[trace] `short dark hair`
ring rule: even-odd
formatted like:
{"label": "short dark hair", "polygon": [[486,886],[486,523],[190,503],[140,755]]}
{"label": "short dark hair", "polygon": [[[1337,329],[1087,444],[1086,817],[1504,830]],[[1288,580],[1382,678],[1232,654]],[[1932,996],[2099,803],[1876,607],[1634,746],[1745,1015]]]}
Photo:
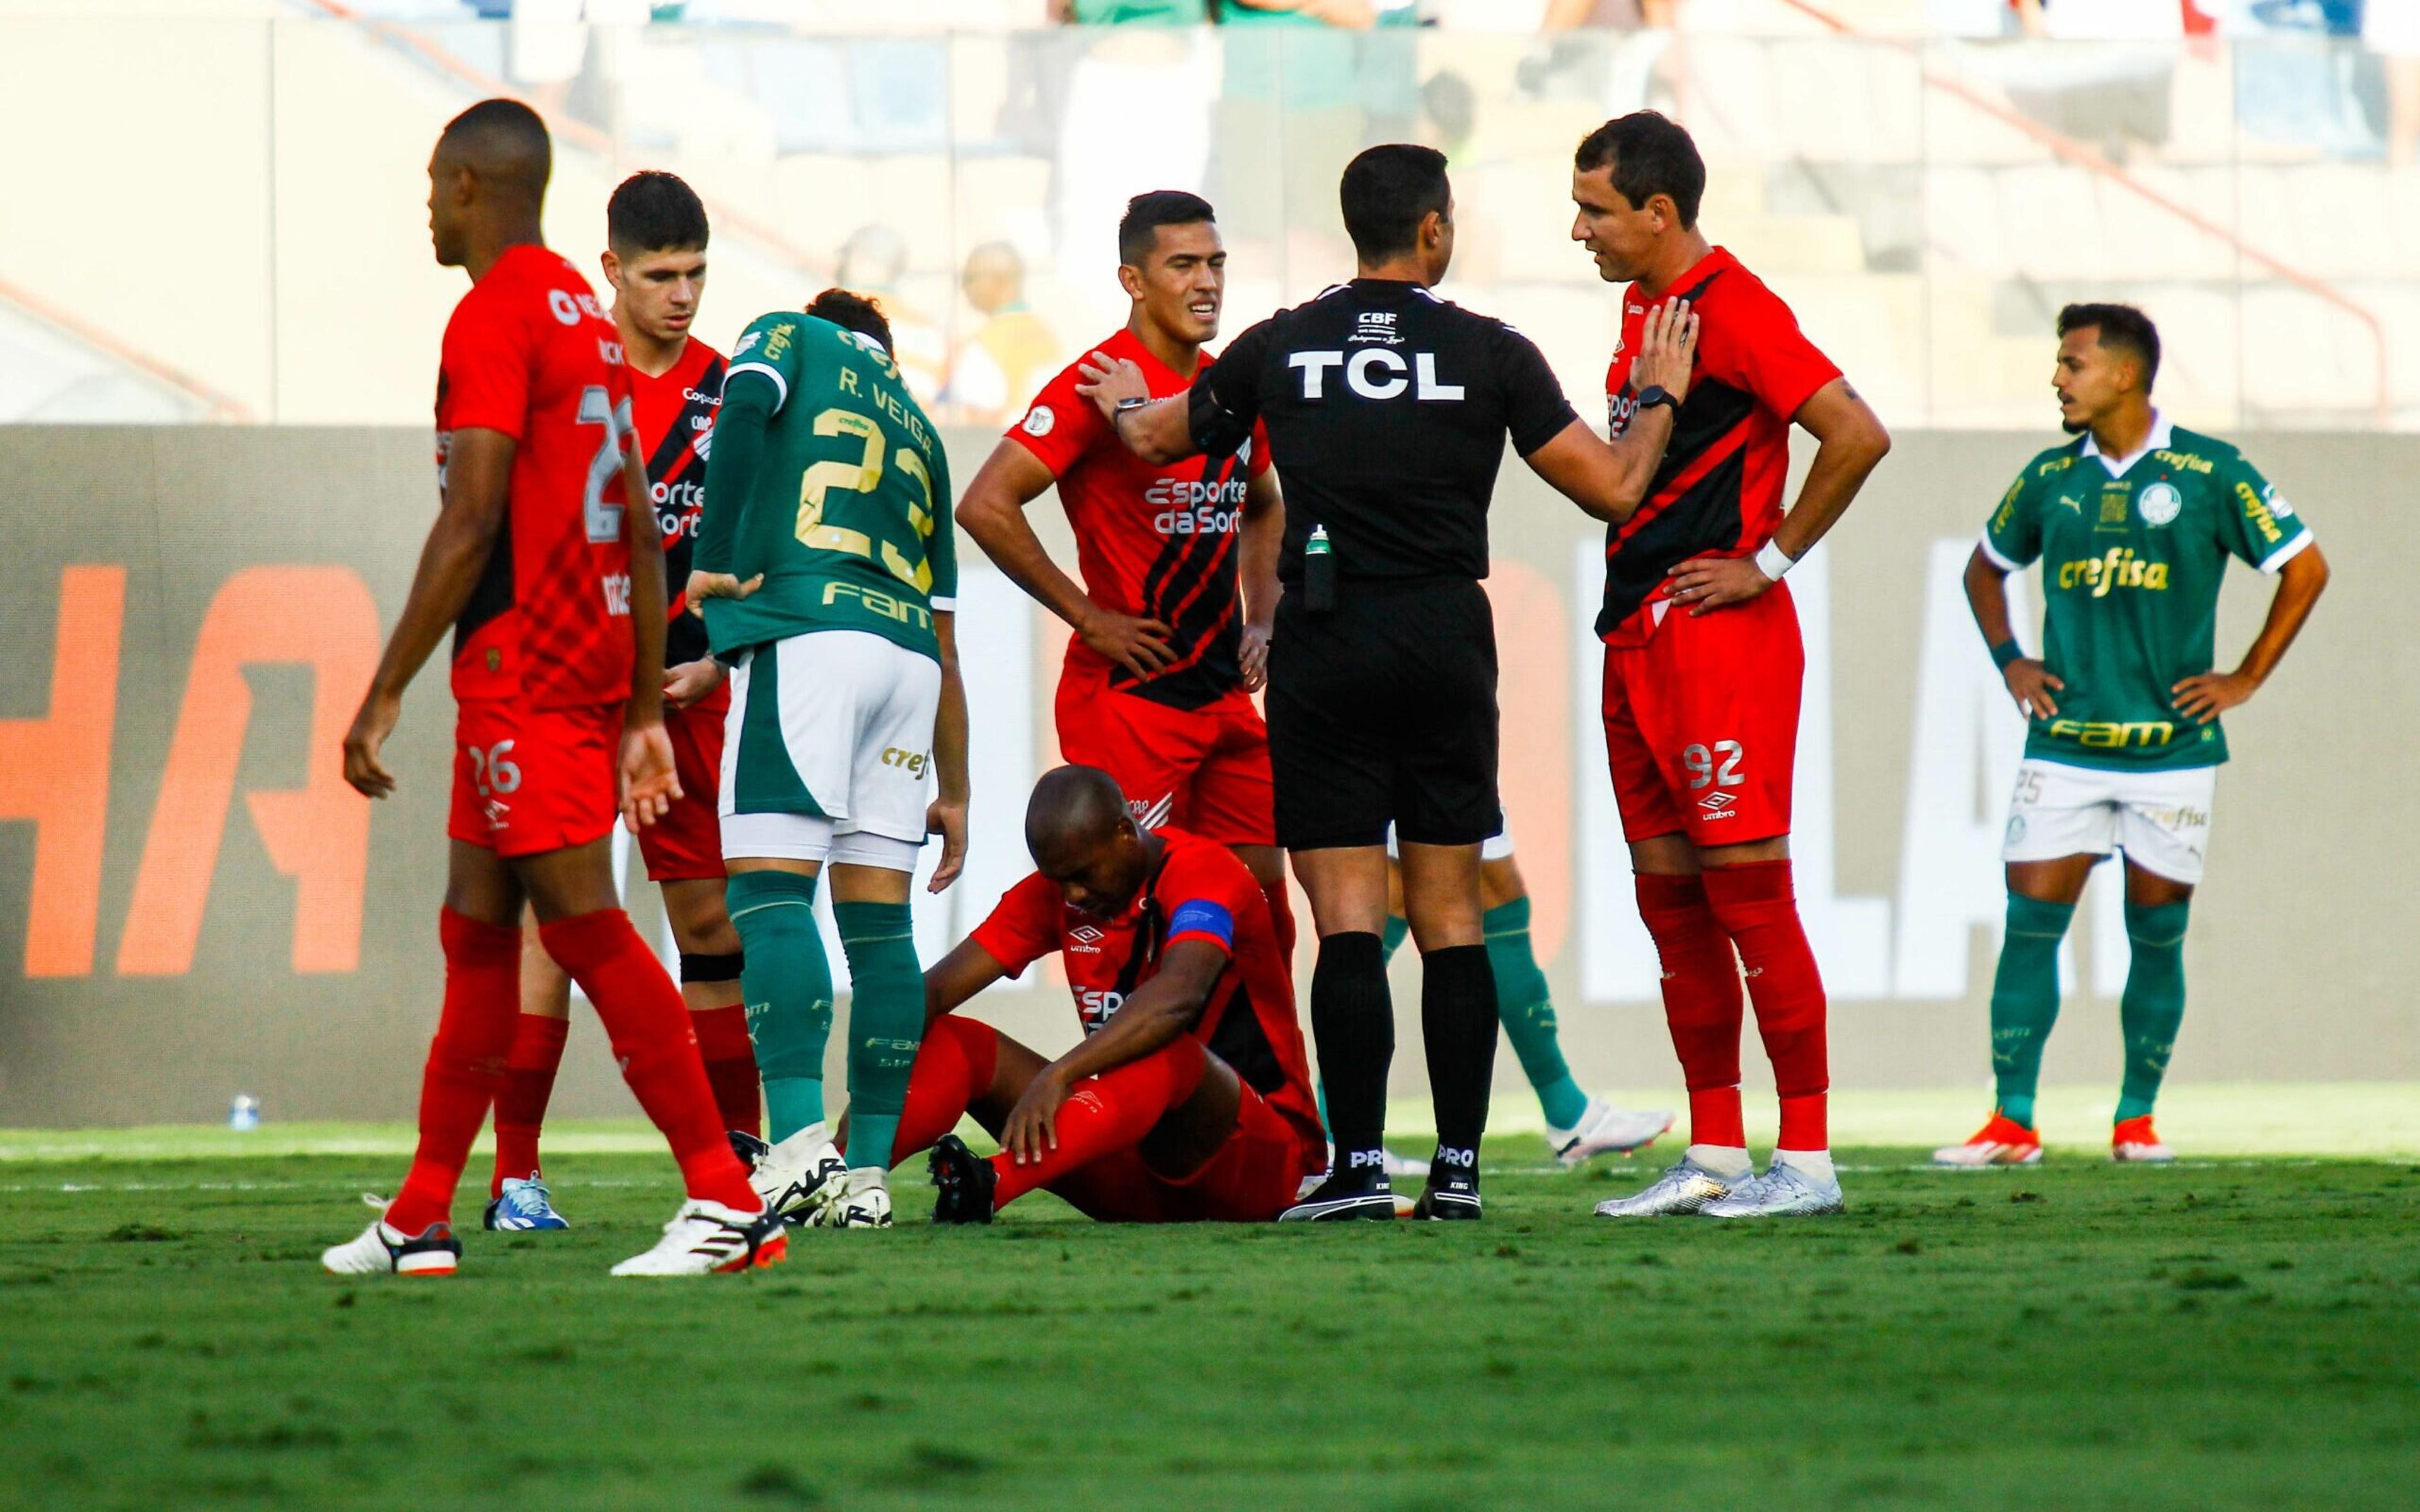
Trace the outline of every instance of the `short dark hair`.
{"label": "short dark hair", "polygon": [[1431,212],[1444,213],[1451,197],[1445,155],[1434,148],[1409,144],[1387,144],[1367,148],[1348,162],[1340,182],[1340,201],[1344,225],[1361,261],[1374,263],[1415,250],[1419,224]]}
{"label": "short dark hair", "polygon": [[1581,140],[1575,156],[1575,169],[1584,174],[1611,166],[1613,187],[1635,210],[1658,193],[1670,196],[1684,230],[1696,225],[1706,182],[1705,164],[1687,130],[1656,111],[1641,110],[1606,121]]}
{"label": "short dark hair", "polygon": [[534,199],[542,199],[551,177],[551,139],[543,120],[534,109],[520,100],[498,97],[482,100],[462,111],[445,125],[440,140],[475,165],[480,174],[501,184],[508,184]]}
{"label": "short dark hair", "polygon": [[2134,357],[2141,365],[2145,391],[2148,394],[2155,381],[2161,359],[2160,338],[2153,323],[2142,310],[2130,304],[2108,302],[2074,302],[2062,307],[2057,318],[2057,333],[2063,337],[2079,329],[2098,327],[2097,346],[2121,351]]}
{"label": "short dark hair", "polygon": [[878,341],[887,351],[894,349],[892,329],[876,300],[842,288],[834,287],[821,291],[806,307],[804,313]]}
{"label": "short dark hair", "polygon": [[1155,248],[1159,227],[1216,222],[1215,210],[1209,202],[1197,194],[1174,189],[1144,193],[1130,199],[1118,226],[1118,248],[1121,264],[1140,268]]}
{"label": "short dark hair", "polygon": [[653,170],[634,174],[614,189],[607,207],[608,243],[621,255],[669,251],[705,251],[708,242],[709,227],[705,207],[693,190],[681,178],[672,173]]}

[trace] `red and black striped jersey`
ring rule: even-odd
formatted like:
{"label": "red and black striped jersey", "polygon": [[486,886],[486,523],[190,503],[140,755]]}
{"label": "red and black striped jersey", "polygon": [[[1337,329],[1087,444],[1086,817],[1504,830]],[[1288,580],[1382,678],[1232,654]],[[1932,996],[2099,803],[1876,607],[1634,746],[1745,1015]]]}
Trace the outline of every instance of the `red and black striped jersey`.
{"label": "red and black striped jersey", "polygon": [[[1666,452],[1641,507],[1630,519],[1607,532],[1606,592],[1595,632],[1610,643],[1637,643],[1652,628],[1643,608],[1657,597],[1671,569],[1694,556],[1751,556],[1771,538],[1781,518],[1792,419],[1815,392],[1840,377],[1839,370],[1805,337],[1789,307],[1726,250],[1717,246],[1671,285],[1667,295],[1688,301],[1701,319],[1695,366]],[[1624,290],[1621,332],[1606,378],[1609,432],[1619,437],[1635,412],[1637,394],[1629,374],[1652,301],[1634,285]]]}
{"label": "red and black striped jersey", "polygon": [[[1177,709],[1199,709],[1240,687],[1242,609],[1238,582],[1240,532],[1249,481],[1268,470],[1264,436],[1257,430],[1231,455],[1196,457],[1164,467],[1144,463],[1123,444],[1091,401],[1077,393],[1078,369],[1072,364],[1043,388],[1022,419],[1006,432],[1050,470],[1078,544],[1080,574],[1089,596],[1112,611],[1158,620],[1171,626],[1174,663],[1147,680],[1098,655],[1078,637],[1068,643],[1067,668],[1106,677],[1114,687]],[[1112,357],[1132,359],[1142,368],[1155,398],[1187,393],[1188,380],[1159,361],[1136,334],[1123,329],[1097,347]]]}
{"label": "red and black striped jersey", "polygon": [[442,492],[457,432],[472,429],[496,430],[516,441],[504,519],[455,630],[452,682],[456,698],[518,698],[533,708],[549,709],[628,699],[631,687],[630,559],[624,532],[625,459],[630,441],[631,409],[620,335],[581,274],[565,258],[538,244],[506,250],[458,302],[444,332],[436,403],[437,456]]}
{"label": "red and black striped jersey", "polygon": [[690,338],[679,360],[664,373],[651,378],[634,366],[628,369],[638,442],[649,480],[655,515],[660,530],[667,581],[669,620],[665,644],[666,666],[677,666],[705,657],[709,653],[703,623],[690,612],[685,594],[702,508],[712,425],[721,405],[726,362],[704,341]]}

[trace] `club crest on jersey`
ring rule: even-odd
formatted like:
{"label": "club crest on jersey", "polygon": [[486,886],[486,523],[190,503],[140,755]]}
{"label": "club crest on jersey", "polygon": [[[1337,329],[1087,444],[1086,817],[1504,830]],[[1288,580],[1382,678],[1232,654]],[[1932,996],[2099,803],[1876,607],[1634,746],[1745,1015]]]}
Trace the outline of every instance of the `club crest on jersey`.
{"label": "club crest on jersey", "polygon": [[2160,480],[2146,486],[2137,499],[2137,509],[2144,522],[2155,527],[2167,525],[2179,517],[2182,506],[2182,496],[2175,485]]}
{"label": "club crest on jersey", "polygon": [[1055,413],[1048,406],[1037,404],[1032,408],[1022,423],[1021,428],[1028,434],[1038,438],[1047,436],[1055,426]]}

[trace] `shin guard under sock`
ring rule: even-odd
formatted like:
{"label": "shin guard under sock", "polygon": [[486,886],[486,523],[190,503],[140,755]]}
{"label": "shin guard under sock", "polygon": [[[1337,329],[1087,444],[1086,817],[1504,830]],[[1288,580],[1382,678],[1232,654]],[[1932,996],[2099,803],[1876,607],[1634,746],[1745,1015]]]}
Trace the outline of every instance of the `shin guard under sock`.
{"label": "shin guard under sock", "polygon": [[830,967],[813,905],[817,883],[815,876],[775,871],[753,871],[731,874],[726,884],[726,907],[743,945],[742,988],[747,1022],[764,1088],[767,1138],[777,1144],[824,1119],[823,1082],[825,1055],[833,1019],[833,990]]}
{"label": "shin guard under sock", "polygon": [[913,940],[910,908],[907,903],[835,903],[834,915],[850,967],[852,995],[848,1034],[849,1137],[846,1157],[851,1168],[888,1169],[923,1026],[924,999],[923,977]]}
{"label": "shin guard under sock", "polygon": [[2123,913],[2133,956],[2121,1001],[2121,1024],[2125,1046],[2124,1080],[2114,1119],[2119,1122],[2151,1114],[2185,1011],[2186,995],[2182,949],[2191,906],[2187,900],[2144,907],[2128,901]]}
{"label": "shin guard under sock", "polygon": [[444,995],[440,1023],[426,1061],[420,1099],[417,1150],[405,1180],[383,1216],[388,1224],[410,1236],[449,1217],[451,1202],[472,1145],[503,1082],[519,1015],[520,929],[490,924],[442,908],[439,930],[445,962]]}
{"label": "shin guard under sock", "polygon": [[1991,1044],[1998,1112],[2030,1130],[2036,1126],[2036,1100],[2043,1050],[2060,1009],[2057,954],[2075,910],[2073,905],[2010,894],[2008,901],[2004,940],[1995,970],[1991,1004]]}
{"label": "shin guard under sock", "polygon": [[1740,1091],[1740,1050],[1745,1005],[1738,964],[1730,937],[1710,907],[1703,881],[1699,876],[1638,873],[1635,879],[1641,916],[1656,946],[1662,968],[1661,990],[1670,1033],[1688,1093],[1690,1144],[1725,1149],[1745,1148]]}
{"label": "shin guard under sock", "polygon": [[1351,1172],[1357,1159],[1373,1160],[1382,1151],[1388,1074],[1394,1048],[1394,1021],[1380,936],[1367,932],[1331,933],[1321,939],[1311,987],[1311,1018],[1339,1168]]}

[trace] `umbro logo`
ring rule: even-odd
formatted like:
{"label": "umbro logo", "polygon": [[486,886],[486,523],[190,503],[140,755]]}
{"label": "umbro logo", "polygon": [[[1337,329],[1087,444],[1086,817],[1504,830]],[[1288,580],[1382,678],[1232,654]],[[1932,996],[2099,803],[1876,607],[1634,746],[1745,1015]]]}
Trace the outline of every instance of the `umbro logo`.
{"label": "umbro logo", "polygon": [[1699,806],[1711,811],[1726,808],[1731,803],[1735,795],[1727,792],[1716,791],[1698,800]]}
{"label": "umbro logo", "polygon": [[1084,944],[1096,944],[1105,937],[1105,932],[1094,926],[1088,925],[1080,925],[1069,932],[1070,938]]}

